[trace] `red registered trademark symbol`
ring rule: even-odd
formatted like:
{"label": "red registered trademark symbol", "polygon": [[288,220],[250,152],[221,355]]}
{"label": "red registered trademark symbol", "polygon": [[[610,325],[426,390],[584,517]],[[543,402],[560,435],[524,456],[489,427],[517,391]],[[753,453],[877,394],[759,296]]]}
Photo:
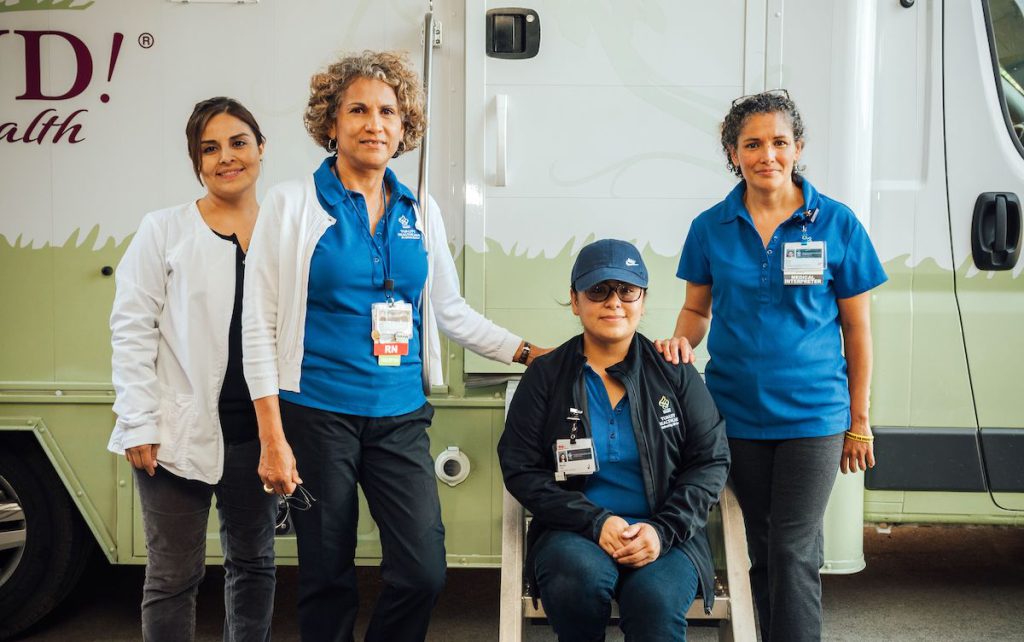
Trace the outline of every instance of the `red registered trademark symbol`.
{"label": "red registered trademark symbol", "polygon": [[140,34],[138,38],[138,42],[139,46],[145,49],[151,48],[155,44],[155,40],[152,34],[145,32]]}

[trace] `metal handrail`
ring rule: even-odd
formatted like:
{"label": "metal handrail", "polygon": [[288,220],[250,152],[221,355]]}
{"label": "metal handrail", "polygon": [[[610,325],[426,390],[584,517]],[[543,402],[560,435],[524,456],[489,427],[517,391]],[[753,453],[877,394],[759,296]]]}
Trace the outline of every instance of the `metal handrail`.
{"label": "metal handrail", "polygon": [[[434,21],[432,9],[425,14],[424,31],[424,56],[423,73],[424,105],[423,112],[426,123],[421,143],[417,197],[419,204],[419,213],[422,223],[422,243],[429,253],[429,231],[428,218],[429,204],[428,181],[429,158],[430,106],[430,87],[432,64]],[[428,275],[421,294],[421,338],[422,384],[425,395],[429,396],[431,391],[430,368],[430,349],[429,345],[431,333],[430,296],[430,273],[428,260]]]}

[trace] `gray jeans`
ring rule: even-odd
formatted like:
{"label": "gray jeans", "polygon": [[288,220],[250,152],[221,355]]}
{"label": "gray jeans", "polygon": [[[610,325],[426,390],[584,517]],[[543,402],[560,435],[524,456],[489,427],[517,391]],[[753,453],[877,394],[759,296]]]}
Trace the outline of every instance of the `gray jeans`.
{"label": "gray jeans", "polygon": [[227,642],[269,641],[275,588],[274,533],[277,505],[276,496],[264,493],[257,471],[261,445],[257,439],[243,443],[225,445],[224,475],[216,485],[180,478],[159,467],[154,477],[136,469],[135,480],[141,501],[148,555],[142,605],[142,628],[144,641],[157,642],[190,641],[194,639],[196,594],[205,573],[206,534],[212,496],[216,495],[221,528],[220,537],[225,559],[225,618],[223,638]]}
{"label": "gray jeans", "polygon": [[732,461],[730,479],[743,513],[751,563],[750,575],[753,595],[757,609],[762,642],[815,642],[821,639],[822,618],[820,569],[823,563],[823,517],[839,465],[844,437],[841,433],[825,437],[779,440],[729,439]]}

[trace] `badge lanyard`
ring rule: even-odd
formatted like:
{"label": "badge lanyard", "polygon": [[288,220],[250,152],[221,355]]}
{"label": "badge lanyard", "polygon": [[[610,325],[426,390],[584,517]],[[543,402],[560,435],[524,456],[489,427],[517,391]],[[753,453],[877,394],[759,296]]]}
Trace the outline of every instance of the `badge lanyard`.
{"label": "badge lanyard", "polygon": [[[384,205],[384,212],[382,216],[384,252],[383,279],[383,287],[385,299],[389,305],[394,305],[394,281],[391,277],[391,251],[388,226],[388,211],[384,181],[382,179],[381,188],[381,198]],[[374,257],[373,232],[369,229],[368,212],[367,217],[364,221],[365,228],[369,237],[367,244],[372,259]],[[358,213],[358,209],[349,190],[345,188],[345,194],[350,206],[354,212]],[[339,175],[339,182],[342,182]]]}
{"label": "badge lanyard", "polygon": [[569,408],[569,415],[566,419],[570,422],[570,443],[574,445],[576,444],[579,424],[583,414],[581,410],[574,408]]}
{"label": "badge lanyard", "polygon": [[801,236],[801,244],[806,245],[813,239],[807,234],[808,221],[814,223],[818,214],[818,208],[811,210],[809,209],[804,212],[802,223]]}
{"label": "badge lanyard", "polygon": [[[389,233],[387,196],[384,181],[381,182],[381,199],[384,211],[379,225],[383,227],[383,292],[385,301],[371,304],[371,337],[373,341],[373,356],[377,358],[379,366],[400,366],[402,357],[408,355],[413,325],[413,312],[411,304],[395,300],[394,294],[395,286],[392,274],[392,255]],[[366,242],[372,262],[378,260],[374,238],[376,236],[369,226],[369,213],[367,207],[366,216],[360,216],[366,235]],[[347,201],[353,212],[359,217],[359,211],[350,192],[342,183]]]}

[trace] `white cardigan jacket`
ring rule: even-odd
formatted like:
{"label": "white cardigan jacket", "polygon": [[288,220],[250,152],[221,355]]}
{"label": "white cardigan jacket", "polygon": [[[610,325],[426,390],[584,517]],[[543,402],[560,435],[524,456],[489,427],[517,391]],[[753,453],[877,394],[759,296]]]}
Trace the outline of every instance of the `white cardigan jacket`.
{"label": "white cardigan jacket", "polygon": [[217,236],[207,226],[194,202],[178,206],[146,214],[116,270],[116,291],[110,322],[112,334],[112,377],[116,395],[113,409],[118,417],[107,449],[120,455],[128,448],[145,444],[159,444],[157,462],[175,475],[214,484],[222,477],[224,446],[217,405],[227,366],[229,329],[234,302],[236,245]]}
{"label": "white cardigan jacket", "polygon": [[[248,252],[243,307],[243,365],[251,396],[255,399],[278,394],[280,389],[299,392],[303,352],[308,276],[313,252],[321,236],[336,221],[322,207],[317,199],[313,176],[291,181],[272,187],[264,199]],[[428,264],[432,322],[429,340],[432,385],[443,384],[438,328],[460,345],[488,358],[510,364],[522,339],[492,322],[470,307],[461,295],[456,267],[448,247],[441,212],[435,201],[430,198]],[[423,232],[422,220],[417,216],[416,228]]]}

